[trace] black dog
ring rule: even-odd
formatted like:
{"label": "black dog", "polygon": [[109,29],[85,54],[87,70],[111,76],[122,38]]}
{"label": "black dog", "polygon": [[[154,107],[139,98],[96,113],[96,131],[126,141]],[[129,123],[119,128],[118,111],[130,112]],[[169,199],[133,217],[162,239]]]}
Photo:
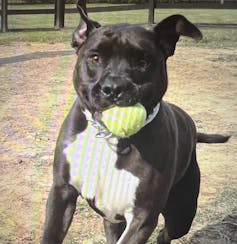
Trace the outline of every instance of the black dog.
{"label": "black dog", "polygon": [[[47,203],[46,220],[42,243],[54,244],[62,243],[70,225],[76,206],[76,200],[79,195],[86,199],[91,207],[103,217],[107,243],[139,244],[147,241],[157,224],[159,213],[165,217],[165,226],[157,238],[157,244],[168,244],[173,239],[179,238],[188,233],[196,212],[200,180],[200,174],[196,158],[196,142],[218,143],[227,141],[228,137],[216,135],[197,134],[193,120],[182,110],[176,106],[163,101],[162,98],[167,88],[167,80],[166,61],[168,57],[174,54],[175,47],[180,35],[188,36],[198,40],[202,38],[201,32],[191,23],[181,15],[172,15],[158,24],[151,31],[139,26],[124,24],[119,24],[102,27],[96,22],[89,20],[84,9],[78,6],[83,21],[74,34],[74,44],[78,49],[78,59],[74,73],[74,84],[78,96],[61,129],[56,148],[54,164],[54,179]],[[101,112],[113,106],[130,106],[141,102],[146,109],[148,116],[146,124],[139,132],[125,139],[111,136],[100,122]]]}

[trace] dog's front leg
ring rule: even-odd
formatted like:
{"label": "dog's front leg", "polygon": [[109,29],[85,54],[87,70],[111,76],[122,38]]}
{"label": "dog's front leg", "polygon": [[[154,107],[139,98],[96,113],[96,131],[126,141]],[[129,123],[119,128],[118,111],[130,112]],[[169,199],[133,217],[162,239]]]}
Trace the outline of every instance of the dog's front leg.
{"label": "dog's front leg", "polygon": [[118,244],[142,244],[146,243],[146,242],[155,228],[157,224],[158,219],[158,215],[150,214],[152,213],[145,210],[137,210],[140,212],[135,215],[131,212],[125,214],[125,218],[127,223],[125,231],[123,233],[117,243]]}
{"label": "dog's front leg", "polygon": [[46,217],[43,237],[41,242],[44,244],[61,244],[67,232],[72,220],[73,214],[75,210],[76,206],[76,201],[79,194],[77,190],[73,186],[69,184],[70,174],[69,170],[70,166],[65,157],[63,151],[68,144],[74,139],[76,135],[85,129],[87,124],[85,117],[81,111],[79,98],[77,98],[73,106],[65,120],[63,124],[58,138],[55,152],[54,165],[54,182],[49,195],[47,203],[46,212]]}
{"label": "dog's front leg", "polygon": [[125,222],[117,223],[112,223],[109,221],[105,219],[104,220],[104,226],[106,238],[108,244],[113,244],[117,243],[117,242],[124,231],[126,226],[126,224]]}
{"label": "dog's front leg", "polygon": [[71,223],[72,219],[76,206],[76,202],[78,195],[77,191],[71,186],[67,184],[63,185],[53,185],[50,192],[47,203],[46,212],[46,216],[45,227],[43,236],[42,240],[42,244],[61,244],[66,234]]}

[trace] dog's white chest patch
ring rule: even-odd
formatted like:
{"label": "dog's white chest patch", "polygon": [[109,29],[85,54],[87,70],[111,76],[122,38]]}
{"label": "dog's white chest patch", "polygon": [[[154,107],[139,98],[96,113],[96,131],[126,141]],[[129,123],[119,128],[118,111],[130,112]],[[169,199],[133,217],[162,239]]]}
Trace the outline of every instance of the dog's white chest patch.
{"label": "dog's white chest patch", "polygon": [[77,188],[83,198],[95,200],[95,205],[99,210],[105,214],[106,218],[113,222],[116,222],[115,216],[118,214],[123,216],[125,212],[132,211],[134,205],[136,190],[139,183],[139,178],[127,171],[122,169],[117,169],[115,166],[117,159],[117,154],[109,146],[104,138],[96,138],[97,129],[92,126],[89,121],[87,129],[83,132],[77,135],[76,140],[64,149],[64,153],[70,165],[70,184]]}

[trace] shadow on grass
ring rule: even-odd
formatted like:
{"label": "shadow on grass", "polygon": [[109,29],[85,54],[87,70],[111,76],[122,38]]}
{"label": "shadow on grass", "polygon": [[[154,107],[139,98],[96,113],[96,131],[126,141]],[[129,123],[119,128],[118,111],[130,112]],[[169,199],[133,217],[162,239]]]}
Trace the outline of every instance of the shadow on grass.
{"label": "shadow on grass", "polygon": [[237,242],[237,215],[229,215],[226,217],[218,223],[208,225],[202,229],[198,231],[191,237],[190,242],[192,244],[236,244]]}
{"label": "shadow on grass", "polygon": [[37,52],[26,54],[19,55],[10,57],[2,58],[0,58],[0,66],[3,65],[15,63],[27,61],[37,59],[47,58],[50,57],[50,58],[58,56],[66,56],[73,55],[74,51],[72,50],[68,50],[64,51],[55,51],[41,52]]}

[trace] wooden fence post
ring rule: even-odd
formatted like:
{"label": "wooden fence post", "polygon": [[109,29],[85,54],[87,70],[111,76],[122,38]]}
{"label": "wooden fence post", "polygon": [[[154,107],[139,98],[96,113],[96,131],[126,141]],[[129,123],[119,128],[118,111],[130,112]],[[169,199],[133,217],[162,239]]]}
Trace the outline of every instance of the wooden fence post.
{"label": "wooden fence post", "polygon": [[59,29],[64,27],[64,23],[65,7],[65,0],[55,0],[55,10],[54,21],[54,25],[56,29]]}
{"label": "wooden fence post", "polygon": [[149,0],[149,9],[148,22],[149,26],[150,25],[154,24],[154,18],[155,4],[155,0]]}
{"label": "wooden fence post", "polygon": [[1,9],[2,9],[1,16],[1,28],[2,32],[7,32],[8,30],[8,19],[7,14],[8,4],[8,0],[2,0]]}

